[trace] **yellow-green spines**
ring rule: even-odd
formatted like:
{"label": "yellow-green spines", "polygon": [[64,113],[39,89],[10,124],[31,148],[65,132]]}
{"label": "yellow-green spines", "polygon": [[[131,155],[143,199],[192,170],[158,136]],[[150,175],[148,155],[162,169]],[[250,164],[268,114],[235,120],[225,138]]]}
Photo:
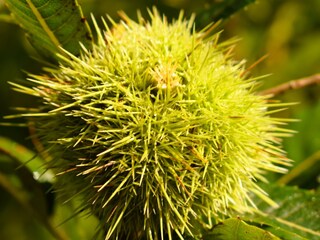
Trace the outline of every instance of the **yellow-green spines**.
{"label": "yellow-green spines", "polygon": [[92,51],[84,49],[81,57],[61,57],[61,66],[56,70],[49,71],[45,76],[30,76],[35,87],[19,89],[42,99],[38,113],[31,114],[35,117],[37,135],[54,158],[47,166],[56,172],[59,186],[71,195],[77,193],[81,195],[85,207],[91,209],[100,219],[106,234],[106,239],[165,239],[174,233],[181,237],[197,233],[191,222],[210,222],[211,218],[220,219],[228,216],[233,212],[251,211],[250,193],[253,193],[270,202],[263,191],[256,184],[256,180],[262,179],[265,171],[284,172],[280,166],[287,162],[278,146],[278,138],[287,134],[277,127],[281,120],[269,118],[267,100],[253,92],[255,80],[243,78],[243,63],[236,63],[226,56],[227,43],[217,44],[217,35],[204,39],[205,32],[194,32],[192,20],[187,21],[181,16],[170,24],[154,10],[150,22],[140,18],[138,23],[124,17],[124,21],[115,24],[104,33],[96,27],[98,39]]}

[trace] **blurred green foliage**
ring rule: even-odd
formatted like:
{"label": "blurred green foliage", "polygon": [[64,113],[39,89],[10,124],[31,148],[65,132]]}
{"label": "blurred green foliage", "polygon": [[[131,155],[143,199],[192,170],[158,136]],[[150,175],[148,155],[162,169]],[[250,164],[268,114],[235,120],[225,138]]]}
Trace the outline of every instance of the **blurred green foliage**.
{"label": "blurred green foliage", "polygon": [[[235,48],[234,57],[239,60],[245,58],[249,66],[268,53],[268,58],[253,68],[250,74],[255,76],[273,74],[263,79],[261,90],[292,80],[315,74],[320,72],[320,0],[303,1],[299,0],[259,0],[224,21],[221,26],[225,30],[220,38],[225,39],[237,36],[240,40]],[[8,11],[0,0],[0,115],[1,122],[3,116],[15,113],[12,107],[24,105],[27,107],[35,104],[32,98],[12,91],[7,81],[23,82],[27,72],[40,73],[43,65],[31,57],[32,51],[24,36],[24,32],[7,17]],[[320,149],[320,86],[310,86],[303,89],[289,91],[277,98],[283,101],[288,102],[300,102],[286,111],[278,114],[283,117],[291,117],[300,119],[300,122],[292,123],[289,127],[298,131],[295,136],[284,141],[285,149],[288,153],[289,158],[294,160],[293,166],[301,163]],[[197,23],[200,27],[210,23],[212,18],[204,13],[218,0],[156,0],[152,1],[142,0],[137,1],[125,0],[121,1],[101,0],[79,0],[86,17],[90,23],[90,13],[94,13],[97,19],[107,14],[117,19],[117,11],[122,10],[130,17],[135,19],[137,10],[141,9],[142,14],[146,14],[146,8],[155,5],[171,19],[177,17],[180,9],[184,9],[187,17],[194,12],[198,13]],[[0,239],[50,239],[47,232],[27,215],[23,215],[18,203],[14,202],[11,196],[0,187],[0,223],[7,232],[0,231]],[[320,159],[318,159],[312,168],[304,172],[290,183],[309,188],[314,188],[319,186]],[[6,136],[32,149],[32,145],[28,137],[28,130],[24,128],[6,127],[0,125],[0,136]],[[71,212],[70,208],[60,209],[60,221],[67,216],[61,213]],[[88,239],[81,235],[71,235],[82,233],[68,233],[76,239]],[[92,225],[86,223],[82,226],[94,229],[95,218]]]}

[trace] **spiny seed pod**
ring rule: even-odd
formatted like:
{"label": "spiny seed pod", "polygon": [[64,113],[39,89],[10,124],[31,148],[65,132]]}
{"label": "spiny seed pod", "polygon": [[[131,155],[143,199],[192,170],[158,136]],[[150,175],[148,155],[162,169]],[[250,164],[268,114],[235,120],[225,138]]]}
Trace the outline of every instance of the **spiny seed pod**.
{"label": "spiny seed pod", "polygon": [[36,138],[40,140],[53,159],[48,163],[48,167],[57,173],[57,190],[82,197],[84,206],[98,216],[106,233],[106,239],[163,239],[166,235],[170,240],[174,232],[182,238],[186,235],[193,236],[197,231],[193,224],[209,222],[227,217],[236,212],[252,211],[251,193],[257,195],[268,202],[272,202],[257,185],[256,180],[265,180],[263,175],[266,171],[285,172],[281,166],[288,163],[279,145],[279,137],[287,135],[287,131],[278,127],[284,121],[270,117],[268,108],[280,106],[270,103],[266,98],[254,93],[256,79],[244,79],[244,63],[231,60],[228,54],[230,42],[217,43],[218,34],[208,37],[208,30],[195,32],[193,20],[185,20],[182,13],[176,21],[169,23],[155,11],[150,14],[151,21],[145,21],[141,16],[137,23],[124,16],[119,24],[113,22],[112,30],[106,26],[105,34],[96,26],[98,39],[92,50],[83,49],[81,56],[77,57],[67,53],[68,57],[61,56],[59,69],[49,70],[46,75],[39,76],[31,75],[29,80],[33,87],[15,85],[19,91],[38,97],[41,103],[37,111],[24,115],[33,119],[36,130]]}

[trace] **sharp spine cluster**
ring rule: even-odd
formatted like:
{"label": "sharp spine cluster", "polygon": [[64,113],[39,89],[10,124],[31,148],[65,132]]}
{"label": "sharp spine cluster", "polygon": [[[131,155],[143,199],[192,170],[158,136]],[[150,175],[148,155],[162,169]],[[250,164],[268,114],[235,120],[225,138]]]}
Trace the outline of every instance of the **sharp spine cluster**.
{"label": "sharp spine cluster", "polygon": [[71,196],[75,194],[82,196],[84,207],[90,209],[99,218],[106,233],[106,239],[163,239],[167,236],[170,240],[175,233],[181,238],[185,235],[195,236],[200,233],[194,226],[225,218],[236,212],[250,211],[253,205],[250,194],[255,194],[268,202],[273,203],[257,185],[256,180],[265,180],[263,174],[267,171],[284,172],[288,161],[280,148],[278,137],[288,136],[291,132],[276,126],[286,122],[282,119],[274,119],[269,116],[268,108],[283,106],[283,104],[270,104],[266,97],[255,94],[256,79],[243,78],[244,62],[237,63],[230,59],[227,53],[232,42],[217,43],[219,33],[206,38],[206,30],[195,33],[193,20],[186,21],[182,13],[177,20],[170,23],[155,10],[150,15],[151,21],[145,21],[141,16],[137,23],[124,16],[120,23],[114,23],[111,30],[105,23],[106,33],[102,32],[94,21],[98,39],[92,50],[83,49],[81,56],[77,57],[69,54],[60,57],[61,63],[58,69],[50,70],[43,76],[30,75],[29,81],[33,83],[33,88],[14,84],[17,90],[41,98],[38,112],[22,114],[34,121],[36,129],[35,137],[39,139],[53,158],[47,166],[57,173],[57,187]]}

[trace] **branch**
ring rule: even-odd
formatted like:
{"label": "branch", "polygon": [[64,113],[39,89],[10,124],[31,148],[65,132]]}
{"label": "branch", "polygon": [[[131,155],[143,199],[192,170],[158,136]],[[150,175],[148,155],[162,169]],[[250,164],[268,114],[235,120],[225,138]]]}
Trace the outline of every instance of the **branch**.
{"label": "branch", "polygon": [[286,83],[282,84],[272,88],[270,88],[260,92],[259,94],[262,95],[272,95],[272,97],[283,93],[289,90],[295,89],[299,89],[310,85],[316,84],[320,84],[320,74],[316,74],[311,76],[295,80],[290,81]]}

